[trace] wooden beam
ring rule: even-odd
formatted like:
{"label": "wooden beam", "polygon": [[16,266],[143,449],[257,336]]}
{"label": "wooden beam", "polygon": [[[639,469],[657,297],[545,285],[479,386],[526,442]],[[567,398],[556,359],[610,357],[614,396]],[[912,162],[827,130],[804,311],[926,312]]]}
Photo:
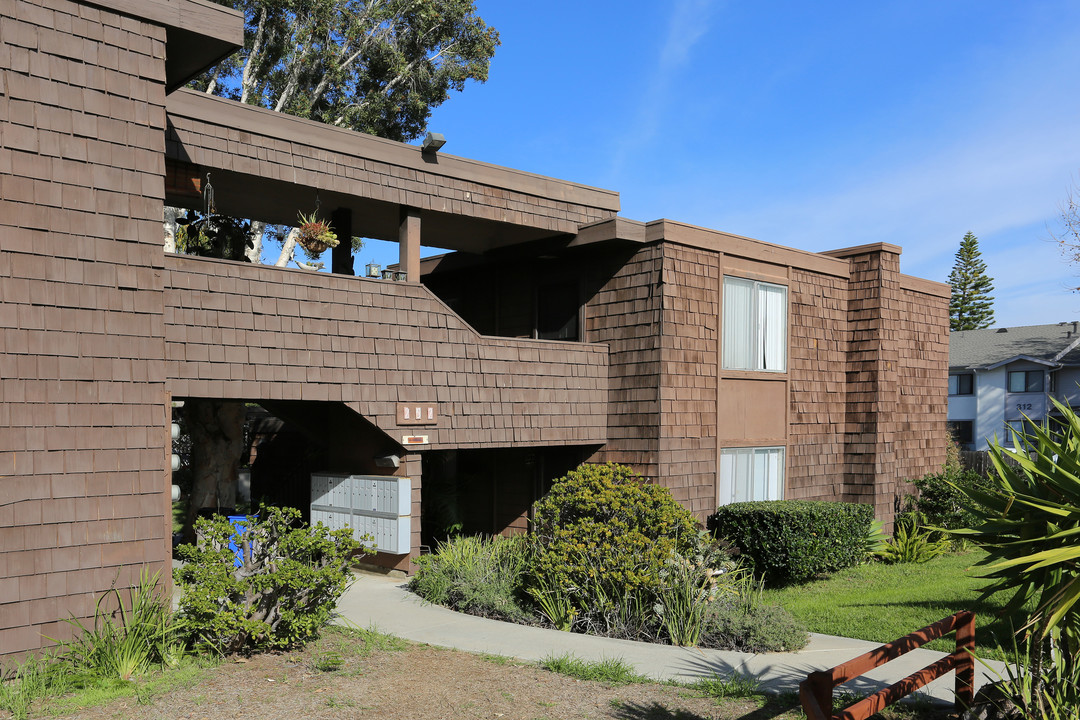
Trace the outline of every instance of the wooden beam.
{"label": "wooden beam", "polygon": [[399,231],[399,266],[406,274],[407,282],[420,282],[420,251],[421,219],[419,209],[403,206],[401,208]]}

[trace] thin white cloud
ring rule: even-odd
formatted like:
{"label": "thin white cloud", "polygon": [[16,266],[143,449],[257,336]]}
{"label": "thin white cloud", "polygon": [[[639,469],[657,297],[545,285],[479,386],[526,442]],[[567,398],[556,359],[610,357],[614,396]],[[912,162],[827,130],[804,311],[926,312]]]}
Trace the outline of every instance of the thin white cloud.
{"label": "thin white cloud", "polygon": [[658,52],[655,66],[643,83],[634,118],[629,124],[629,129],[619,137],[613,155],[609,177],[614,177],[620,174],[629,156],[658,136],[664,113],[670,109],[669,99],[676,76],[690,61],[694,46],[708,33],[711,13],[715,4],[714,0],[678,0],[674,5],[668,21],[664,42]]}

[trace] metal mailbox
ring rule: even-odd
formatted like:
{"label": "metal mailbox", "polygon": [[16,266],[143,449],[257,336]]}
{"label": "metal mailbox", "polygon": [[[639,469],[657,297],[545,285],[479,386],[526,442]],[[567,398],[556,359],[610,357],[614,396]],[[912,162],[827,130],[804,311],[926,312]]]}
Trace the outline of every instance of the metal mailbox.
{"label": "metal mailbox", "polygon": [[405,555],[410,551],[411,527],[411,478],[383,476],[328,474],[313,474],[311,478],[311,523],[321,522],[332,529],[352,528],[358,541],[363,535],[370,535],[374,540],[377,550],[391,554]]}

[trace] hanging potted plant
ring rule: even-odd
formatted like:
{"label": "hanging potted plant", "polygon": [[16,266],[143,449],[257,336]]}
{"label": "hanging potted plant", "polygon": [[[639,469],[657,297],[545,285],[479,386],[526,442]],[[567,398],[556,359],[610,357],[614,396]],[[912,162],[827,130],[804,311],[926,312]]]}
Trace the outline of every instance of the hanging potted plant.
{"label": "hanging potted plant", "polygon": [[327,248],[336,247],[340,241],[328,222],[317,218],[314,211],[311,215],[306,216],[302,213],[298,214],[299,222],[297,242],[313,257],[319,257]]}

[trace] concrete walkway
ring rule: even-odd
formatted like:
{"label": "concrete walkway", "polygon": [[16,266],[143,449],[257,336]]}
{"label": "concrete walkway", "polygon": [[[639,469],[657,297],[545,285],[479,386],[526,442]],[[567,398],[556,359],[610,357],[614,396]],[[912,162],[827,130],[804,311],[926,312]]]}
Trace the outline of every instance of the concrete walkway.
{"label": "concrete walkway", "polygon": [[[346,621],[365,628],[369,627],[416,642],[478,653],[489,653],[531,662],[569,653],[586,660],[618,658],[633,666],[637,673],[661,680],[691,681],[716,674],[723,676],[738,672],[756,677],[765,689],[773,692],[798,691],[798,685],[812,670],[826,670],[877,647],[878,643],[812,633],[810,643],[799,652],[758,654],[679,647],[597,637],[513,624],[475,617],[430,604],[405,589],[405,580],[358,572],[356,581],[339,602],[338,612]],[[836,692],[872,693],[943,657],[946,653],[917,649],[840,688]],[[922,692],[940,700],[953,701],[953,672],[924,687]],[[976,685],[998,678],[976,663]],[[996,672],[1004,672],[1002,663],[990,662]]]}

